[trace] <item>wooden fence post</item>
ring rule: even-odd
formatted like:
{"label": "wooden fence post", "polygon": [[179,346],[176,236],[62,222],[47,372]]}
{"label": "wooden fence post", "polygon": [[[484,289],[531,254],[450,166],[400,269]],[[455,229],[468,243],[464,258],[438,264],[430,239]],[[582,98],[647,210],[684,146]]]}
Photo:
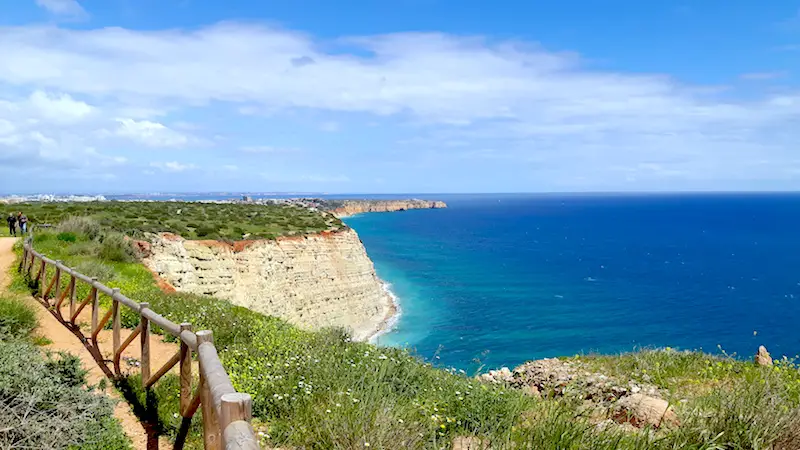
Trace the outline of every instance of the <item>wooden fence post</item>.
{"label": "wooden fence post", "polygon": [[27,245],[23,245],[23,255],[21,260],[20,261],[17,271],[20,273],[24,271],[25,270],[25,266],[27,263],[28,252],[28,248]]}
{"label": "wooden fence post", "polygon": [[[203,374],[204,370],[201,358],[200,363],[200,376],[201,402],[203,422],[203,426],[204,446],[205,450],[221,450],[221,431],[211,395],[211,390],[207,380]],[[213,344],[213,333],[207,330],[197,332],[197,336],[198,352],[201,345],[205,343],[209,343]]]}
{"label": "wooden fence post", "polygon": [[112,343],[113,353],[111,353],[115,355],[120,347],[121,342],[120,333],[121,324],[120,307],[120,303],[116,300],[115,296],[119,293],[120,289],[118,288],[113,288],[112,291]]}
{"label": "wooden fence post", "polygon": [[40,268],[38,274],[37,272],[36,282],[39,286],[39,290],[40,294],[43,292],[41,288],[41,283],[47,280],[42,278],[44,276],[46,268],[46,263],[43,257],[40,260]]}
{"label": "wooden fence post", "polygon": [[142,386],[146,388],[146,384],[150,378],[150,321],[144,316],[143,311],[149,307],[148,303],[144,302],[140,304],[139,310],[141,333],[140,332],[141,352],[141,358],[140,362]]}
{"label": "wooden fence post", "polygon": [[[192,399],[192,369],[191,350],[188,345],[179,338],[180,342],[180,408],[181,414],[185,417]],[[191,331],[193,326],[189,323],[180,323],[180,331]]]}
{"label": "wooden fence post", "polygon": [[61,285],[61,273],[62,261],[58,260],[56,262],[55,277],[55,281],[53,298],[58,299],[60,291]]}
{"label": "wooden fence post", "polygon": [[94,331],[97,327],[98,323],[99,305],[99,298],[97,289],[94,284],[97,282],[97,278],[93,277],[91,278],[92,282],[91,292],[90,294],[92,298],[92,309],[91,326],[91,330]]}
{"label": "wooden fence post", "polygon": [[74,314],[75,310],[75,304],[76,282],[76,278],[73,273],[71,277],[69,285],[69,294],[70,299],[69,312],[69,317],[72,318]]}
{"label": "wooden fence post", "polygon": [[250,395],[245,393],[228,393],[221,396],[222,408],[220,422],[220,426],[223,430],[232,422],[241,420],[249,422],[252,418],[252,399]]}
{"label": "wooden fence post", "polygon": [[35,255],[32,250],[30,253],[30,261],[27,267],[26,271],[29,279],[30,279],[32,272],[33,266],[35,262]]}

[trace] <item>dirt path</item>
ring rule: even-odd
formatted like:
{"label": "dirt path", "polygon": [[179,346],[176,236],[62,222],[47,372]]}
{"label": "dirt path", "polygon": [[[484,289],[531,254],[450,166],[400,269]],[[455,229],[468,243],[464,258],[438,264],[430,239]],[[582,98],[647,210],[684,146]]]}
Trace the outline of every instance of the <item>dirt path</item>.
{"label": "dirt path", "polygon": [[[80,358],[83,366],[88,372],[87,381],[95,385],[113,371],[111,361],[111,331],[103,330],[98,336],[97,349],[104,360],[102,367],[90,350],[95,345],[81,335],[90,333],[68,329],[57,317],[56,313],[49,310],[37,300],[27,296],[26,300],[36,309],[39,322],[38,333],[52,342],[43,348],[55,351],[66,351]],[[106,394],[118,400],[114,413],[136,450],[163,449],[171,448],[169,442],[165,438],[158,439],[153,436],[148,436],[148,432],[132,411],[131,407],[108,382],[106,390]],[[12,250],[15,238],[0,238],[0,290],[5,291],[10,282],[9,270],[15,261],[15,256]],[[163,342],[158,336],[151,336],[151,363],[154,371],[171,358],[178,349],[177,344]],[[87,330],[86,323],[91,314],[89,305],[76,320],[80,330]],[[125,356],[139,359],[140,354],[139,346],[133,344],[125,351]],[[134,366],[121,362],[123,372],[134,371]],[[130,331],[131,330],[123,330],[123,340]]]}

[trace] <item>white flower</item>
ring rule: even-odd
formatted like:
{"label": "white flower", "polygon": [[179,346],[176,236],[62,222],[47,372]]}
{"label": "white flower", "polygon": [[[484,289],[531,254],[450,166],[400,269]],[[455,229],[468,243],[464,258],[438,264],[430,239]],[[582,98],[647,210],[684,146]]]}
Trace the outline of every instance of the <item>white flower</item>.
{"label": "white flower", "polygon": [[332,410],[328,409],[327,408],[326,413],[331,413],[331,411]]}

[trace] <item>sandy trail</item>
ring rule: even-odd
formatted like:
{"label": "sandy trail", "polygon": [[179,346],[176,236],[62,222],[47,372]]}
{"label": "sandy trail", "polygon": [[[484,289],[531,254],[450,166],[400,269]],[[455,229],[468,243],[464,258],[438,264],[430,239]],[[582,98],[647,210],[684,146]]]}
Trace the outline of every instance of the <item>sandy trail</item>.
{"label": "sandy trail", "polygon": [[[85,336],[90,335],[88,323],[91,317],[91,305],[87,306],[76,320],[78,327],[70,329],[57,317],[57,312],[48,310],[39,300],[27,296],[25,300],[35,307],[39,321],[38,333],[53,342],[43,347],[53,351],[65,351],[79,357],[84,368],[88,371],[87,380],[89,384],[96,384],[113,373],[113,365],[111,361],[111,330],[103,330],[98,336],[96,352],[103,356],[100,363],[91,350],[96,348],[90,339]],[[114,413],[136,450],[167,449],[172,447],[165,438],[159,438],[138,420],[131,407],[112,386],[110,381],[105,391],[107,395],[118,400]],[[16,259],[12,249],[16,238],[0,238],[0,291],[5,291],[11,281],[9,272]],[[151,365],[153,373],[173,356],[179,349],[178,344],[163,342],[159,336],[151,335]],[[124,357],[141,358],[138,338],[125,350]],[[130,373],[138,369],[121,360],[122,373]],[[68,316],[68,302],[65,303],[66,308],[62,307],[63,316]],[[125,339],[130,331],[123,329],[121,338]],[[177,374],[177,367],[171,371]]]}

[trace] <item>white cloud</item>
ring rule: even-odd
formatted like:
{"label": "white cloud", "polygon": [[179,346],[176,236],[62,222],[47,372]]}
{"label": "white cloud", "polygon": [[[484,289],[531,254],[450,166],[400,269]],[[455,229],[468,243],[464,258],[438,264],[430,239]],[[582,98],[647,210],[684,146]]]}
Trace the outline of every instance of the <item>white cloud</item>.
{"label": "white cloud", "polygon": [[87,13],[76,0],[36,0],[36,4],[51,13],[56,15],[74,17],[85,17]]}
{"label": "white cloud", "polygon": [[183,172],[189,170],[193,170],[198,167],[193,164],[185,164],[175,161],[169,162],[152,162],[149,166],[165,172]]}
{"label": "white cloud", "polygon": [[181,147],[186,145],[189,141],[187,136],[171,129],[161,123],[144,120],[139,121],[128,118],[115,119],[118,124],[117,128],[110,133],[116,136],[131,139],[147,146],[154,147]]}
{"label": "white cloud", "polygon": [[[616,182],[620,167],[631,168],[641,177],[668,174],[672,178],[716,180],[725,184],[786,170],[800,138],[800,91],[751,93],[738,99],[735,92],[720,92],[712,86],[691,85],[661,74],[628,73],[590,69],[578,54],[553,52],[530,43],[432,33],[402,33],[322,41],[305,34],[250,24],[227,23],[189,30],[143,31],[112,28],[82,30],[40,26],[0,28],[0,84],[68,94],[39,94],[64,108],[59,115],[38,118],[53,121],[62,116],[84,121],[100,116],[97,109],[81,114],[80,102],[97,99],[146,111],[192,109],[214,111],[222,104],[246,114],[267,112],[274,117],[320,110],[335,124],[383,116],[381,123],[411,125],[393,141],[409,138],[425,141],[425,163],[446,165],[455,153],[493,164],[510,161],[530,165],[529,177],[539,183],[564,186],[573,178],[604,189]],[[122,137],[149,147],[184,147],[193,142],[192,137],[144,115],[115,114],[119,119],[106,136]],[[229,145],[249,153],[281,153],[291,149],[259,145],[243,146],[233,138]],[[341,182],[347,176],[293,176],[299,182]],[[405,159],[421,159],[420,148],[409,146]],[[0,140],[21,139],[16,131],[3,133],[0,122]],[[767,79],[766,74],[744,74],[743,79]],[[19,122],[0,115],[18,128]],[[246,120],[269,120],[249,115]],[[466,142],[455,147],[447,142]]]}
{"label": "white cloud", "polygon": [[55,122],[69,123],[79,121],[88,117],[95,109],[85,102],[74,100],[69,94],[50,94],[37,90],[30,95],[29,99],[29,103],[39,116],[47,120]]}
{"label": "white cloud", "polygon": [[235,171],[239,170],[239,167],[235,165],[223,165],[222,168],[228,171]]}
{"label": "white cloud", "polygon": [[788,75],[785,71],[775,71],[773,72],[757,72],[747,73],[740,75],[740,78],[744,80],[758,81],[761,80],[769,80],[782,78]]}

